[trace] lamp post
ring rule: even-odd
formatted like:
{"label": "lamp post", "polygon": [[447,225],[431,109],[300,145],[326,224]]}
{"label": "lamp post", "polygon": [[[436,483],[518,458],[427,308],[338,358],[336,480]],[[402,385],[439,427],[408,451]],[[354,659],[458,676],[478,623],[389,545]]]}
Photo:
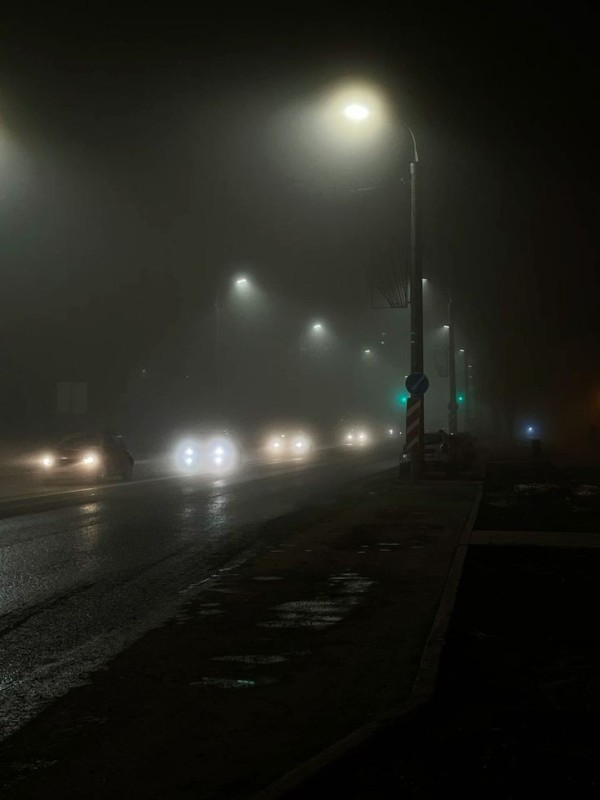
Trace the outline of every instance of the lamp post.
{"label": "lamp post", "polygon": [[[422,373],[424,369],[423,346],[423,293],[422,250],[420,218],[418,207],[418,168],[419,160],[415,135],[410,127],[404,123],[411,137],[413,148],[413,157],[410,165],[411,185],[410,242],[410,317],[411,339],[411,372]],[[419,479],[423,472],[424,450],[424,400],[422,396],[420,413],[418,442],[411,455],[411,479]]]}
{"label": "lamp post", "polygon": [[[215,319],[215,393],[216,397],[217,413],[221,414],[223,401],[222,392],[221,345],[222,343],[221,324],[222,318],[220,288],[219,286],[215,293],[214,303]],[[237,289],[243,289],[249,287],[250,283],[247,277],[243,276],[239,276],[234,280],[234,284]]]}
{"label": "lamp post", "polygon": [[456,434],[458,431],[457,417],[458,407],[456,392],[456,372],[455,349],[453,311],[453,306],[452,297],[450,294],[448,305],[448,358],[449,380],[449,434]]}
{"label": "lamp post", "polygon": [[[411,137],[412,153],[410,168],[411,203],[410,210],[410,324],[411,372],[422,373],[424,369],[423,346],[423,300],[422,249],[420,217],[418,206],[418,170],[419,160],[415,134],[408,123],[401,121]],[[421,397],[417,444],[411,452],[411,478],[416,479],[421,478],[423,471],[424,449],[424,398]],[[370,111],[367,105],[357,102],[351,102],[344,107],[344,114],[351,122],[360,123],[369,117]]]}

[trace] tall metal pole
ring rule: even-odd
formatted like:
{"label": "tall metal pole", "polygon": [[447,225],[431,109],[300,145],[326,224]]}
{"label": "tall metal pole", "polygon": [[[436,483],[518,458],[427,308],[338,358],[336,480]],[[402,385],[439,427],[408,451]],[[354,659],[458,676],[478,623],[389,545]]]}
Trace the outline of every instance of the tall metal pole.
{"label": "tall metal pole", "polygon": [[468,354],[466,348],[463,352],[464,362],[464,375],[463,379],[464,385],[464,426],[466,431],[470,431],[471,426],[470,415],[471,403],[469,381]]}
{"label": "tall metal pole", "polygon": [[[415,137],[411,129],[406,126],[411,136],[413,144],[413,159],[410,165],[411,181],[411,227],[410,231],[411,251],[410,294],[411,354],[411,372],[422,373],[424,364],[423,353],[423,299],[422,276],[422,249],[420,223],[417,200],[418,156]],[[419,479],[423,472],[424,436],[424,411],[423,398],[421,398],[421,408],[418,444],[411,454],[411,479]]]}
{"label": "tall metal pole", "polygon": [[458,408],[456,397],[456,374],[455,351],[455,336],[453,316],[453,306],[452,297],[450,294],[448,305],[448,323],[449,327],[448,350],[449,384],[450,392],[448,410],[449,408],[449,430],[450,434],[456,434],[458,430],[457,416]]}
{"label": "tall metal pole", "polygon": [[216,293],[214,306],[215,310],[215,351],[214,355],[215,361],[215,375],[216,397],[216,403],[217,407],[216,412],[217,416],[221,415],[222,396],[221,377],[221,312],[218,292]]}

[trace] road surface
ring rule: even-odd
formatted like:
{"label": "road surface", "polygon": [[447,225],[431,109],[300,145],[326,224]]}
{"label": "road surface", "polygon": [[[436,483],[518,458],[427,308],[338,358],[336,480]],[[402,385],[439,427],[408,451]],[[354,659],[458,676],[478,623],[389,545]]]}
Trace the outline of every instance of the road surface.
{"label": "road surface", "polygon": [[282,464],[254,464],[227,479],[157,477],[111,486],[66,489],[50,488],[43,495],[6,500],[0,504],[0,711],[3,737],[15,732],[51,700],[81,682],[87,672],[102,665],[145,632],[172,617],[216,571],[244,560],[265,543],[260,532],[263,523],[312,506],[332,503],[338,490],[354,480],[396,465],[398,457],[393,448],[360,452],[334,451],[320,453],[313,461]]}

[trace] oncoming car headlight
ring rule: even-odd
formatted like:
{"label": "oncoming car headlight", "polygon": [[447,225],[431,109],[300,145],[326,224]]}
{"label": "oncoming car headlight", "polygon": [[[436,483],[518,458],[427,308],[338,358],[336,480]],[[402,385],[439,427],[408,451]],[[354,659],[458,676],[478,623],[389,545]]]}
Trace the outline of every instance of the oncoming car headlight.
{"label": "oncoming car headlight", "polygon": [[178,469],[187,472],[193,471],[199,468],[200,462],[200,448],[197,442],[185,441],[178,445],[175,452],[175,464]]}
{"label": "oncoming car headlight", "polygon": [[303,433],[294,435],[291,439],[291,454],[295,457],[304,457],[308,455],[312,448],[312,442],[310,438]]}
{"label": "oncoming car headlight", "polygon": [[222,472],[235,469],[238,465],[240,458],[239,449],[233,440],[227,439],[216,439],[209,443],[207,452],[208,456],[208,462],[206,466],[209,470]]}
{"label": "oncoming car headlight", "polygon": [[86,453],[81,460],[81,464],[87,467],[92,466],[98,463],[99,459],[97,454],[93,453]]}
{"label": "oncoming car headlight", "polygon": [[56,461],[56,457],[50,454],[46,454],[40,458],[40,462],[43,467],[47,469],[51,468],[55,465]]}

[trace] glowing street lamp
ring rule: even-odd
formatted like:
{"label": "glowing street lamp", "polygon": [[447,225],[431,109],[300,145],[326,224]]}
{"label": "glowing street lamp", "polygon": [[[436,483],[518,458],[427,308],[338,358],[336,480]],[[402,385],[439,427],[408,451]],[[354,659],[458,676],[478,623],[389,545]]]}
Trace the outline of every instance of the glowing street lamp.
{"label": "glowing street lamp", "polygon": [[344,114],[346,118],[354,122],[360,122],[366,119],[370,116],[370,110],[366,105],[359,103],[349,103],[344,109]]}
{"label": "glowing street lamp", "polygon": [[[418,194],[417,187],[417,174],[419,161],[415,134],[409,125],[402,119],[402,125],[409,133],[412,145],[410,168],[411,181],[410,226],[410,281],[411,291],[410,316],[411,373],[422,373],[424,369],[423,346],[423,287],[421,229],[417,203]],[[352,124],[365,123],[372,115],[375,123],[384,119],[386,111],[381,92],[370,90],[369,87],[349,86],[342,90],[338,96],[343,116]],[[420,478],[423,470],[424,452],[423,447],[424,419],[422,411],[419,421],[418,449],[411,453],[411,477],[415,479]],[[369,98],[369,103],[364,102]]]}
{"label": "glowing street lamp", "polygon": [[[214,302],[215,316],[215,386],[217,403],[220,412],[222,403],[222,390],[221,359],[221,302],[220,287],[216,290]],[[251,289],[252,285],[246,276],[240,274],[233,282],[236,289],[243,290]]]}

